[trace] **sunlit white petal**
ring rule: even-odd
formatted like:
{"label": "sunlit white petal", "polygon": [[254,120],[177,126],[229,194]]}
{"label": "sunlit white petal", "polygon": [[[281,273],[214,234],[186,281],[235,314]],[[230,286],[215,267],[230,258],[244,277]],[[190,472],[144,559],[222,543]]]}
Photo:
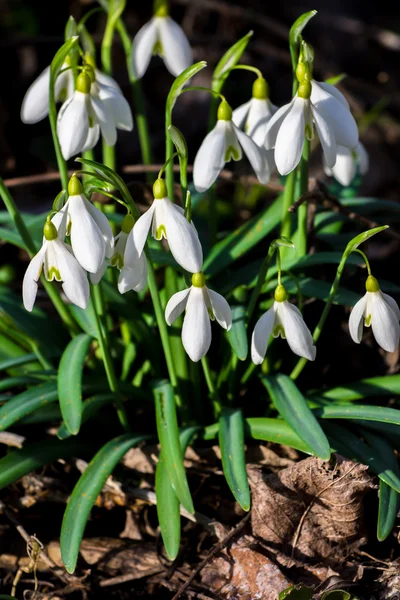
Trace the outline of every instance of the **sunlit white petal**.
{"label": "sunlit white petal", "polygon": [[99,268],[95,273],[90,273],[90,280],[93,285],[97,285],[100,282],[106,271],[108,266],[108,261],[104,260],[102,264]]}
{"label": "sunlit white petal", "polygon": [[394,352],[399,344],[399,337],[400,329],[398,316],[394,312],[391,307],[385,300],[381,292],[370,292],[371,300],[371,325],[374,336],[378,344],[385,350],[389,352]]}
{"label": "sunlit white petal", "polygon": [[145,254],[142,254],[137,260],[135,264],[131,267],[124,266],[121,270],[118,281],[118,289],[121,294],[131,290],[138,292],[142,291],[146,285],[147,281],[147,275],[148,271],[147,260]]}
{"label": "sunlit white petal", "polygon": [[244,130],[247,135],[259,146],[263,146],[266,135],[267,127],[273,115],[278,109],[267,99],[252,98],[245,125]]}
{"label": "sunlit white petal", "polygon": [[275,113],[271,118],[266,128],[264,144],[267,150],[269,150],[274,148],[276,144],[276,141],[279,130],[284,120],[294,104],[295,98],[293,98],[291,102],[283,106],[275,112]]}
{"label": "sunlit white petal", "polygon": [[365,294],[355,305],[352,310],[350,315],[349,322],[349,330],[351,337],[355,343],[360,343],[362,338],[363,331],[364,315],[367,303],[367,294]]}
{"label": "sunlit white petal", "polygon": [[337,146],[333,131],[329,127],[327,123],[319,112],[315,106],[312,112],[318,135],[320,140],[324,155],[324,159],[326,164],[329,168],[334,168],[334,166],[337,161]]}
{"label": "sunlit white petal", "polygon": [[214,128],[207,134],[200,147],[195,158],[193,168],[193,179],[196,190],[200,192],[206,191],[214,183],[225,164],[225,156],[227,147],[226,132],[226,121],[219,120]]}
{"label": "sunlit white petal", "polygon": [[87,197],[83,196],[82,197],[85,207],[97,225],[103,236],[105,244],[105,255],[108,259],[112,256],[114,249],[114,238],[111,226],[107,218],[103,212],[102,212],[90,202],[85,198]]}
{"label": "sunlit white petal", "polygon": [[297,166],[300,161],[304,145],[305,137],[305,119],[304,114],[306,107],[307,100],[296,97],[289,111],[283,121],[277,135],[274,155],[277,168],[281,175],[286,175],[292,171]]}
{"label": "sunlit white petal", "polygon": [[134,246],[139,256],[142,252],[150,230],[156,206],[156,201],[153,201],[153,203],[149,209],[138,219],[128,237],[125,254],[125,261],[129,261],[125,264],[129,264],[131,255],[135,257],[135,251],[132,246]]}
{"label": "sunlit white petal", "polygon": [[236,126],[242,129],[244,127],[247,117],[252,102],[252,98],[249,101],[235,109],[232,114],[232,120]]}
{"label": "sunlit white petal", "polygon": [[286,301],[275,303],[275,308],[278,314],[284,329],[286,338],[290,349],[297,355],[305,358],[311,361],[315,360],[316,354],[316,348],[313,341],[311,333],[306,325],[300,312],[296,306]]}
{"label": "sunlit white petal", "polygon": [[381,294],[384,300],[390,307],[396,316],[399,321],[400,319],[400,310],[398,305],[396,301],[389,295],[385,293],[381,292]]}
{"label": "sunlit white petal", "polygon": [[185,350],[193,362],[197,362],[206,355],[211,343],[211,325],[203,293],[203,288],[192,287],[187,301],[186,312],[184,319],[182,331],[182,342]]}
{"label": "sunlit white petal", "polygon": [[133,69],[137,78],[141,78],[147,69],[152,56],[154,47],[157,41],[158,32],[155,19],[153,18],[140,29],[133,40],[132,51]]}
{"label": "sunlit white petal", "polygon": [[80,152],[82,153],[92,149],[95,147],[99,139],[100,135],[100,128],[99,126],[96,122],[93,126],[89,127],[87,139],[86,139],[85,143]]}
{"label": "sunlit white petal", "polygon": [[208,293],[213,313],[217,321],[222,327],[228,331],[231,329],[232,323],[232,314],[231,309],[228,303],[224,297],[218,293],[208,288],[205,293]]}
{"label": "sunlit white petal", "polygon": [[165,309],[165,319],[168,325],[170,325],[182,314],[186,307],[188,296],[190,292],[191,288],[188,288],[184,290],[176,293],[169,300]]}
{"label": "sunlit white petal", "polygon": [[90,98],[91,106],[95,116],[95,118],[99,125],[101,130],[101,133],[105,141],[108,146],[114,146],[117,139],[117,133],[112,111],[107,103],[103,101],[95,94],[91,94]]}
{"label": "sunlit white petal", "polygon": [[53,245],[57,258],[57,262],[62,281],[63,281],[62,287],[65,294],[72,303],[83,309],[87,309],[90,291],[89,285],[86,274],[73,255],[59,238],[57,238],[48,244]]}
{"label": "sunlit white petal", "polygon": [[327,93],[333,96],[338,100],[350,111],[350,108],[347,100],[343,94],[334,86],[325,82],[319,82],[312,80],[312,86],[311,99],[312,104],[320,98],[320,91],[321,89]]}
{"label": "sunlit white petal", "polygon": [[268,311],[263,314],[256,324],[252,335],[251,348],[251,354],[253,363],[260,364],[263,362],[266,352],[269,340],[274,326],[275,316],[275,310],[272,306]]}
{"label": "sunlit white petal", "polygon": [[336,143],[354,149],[358,143],[358,131],[356,123],[350,112],[343,103],[320,87],[317,91],[317,99],[312,102],[333,132],[336,140]]}
{"label": "sunlit white petal", "polygon": [[155,17],[155,19],[162,48],[163,57],[167,69],[176,77],[192,64],[193,58],[191,47],[183,30],[174,20],[169,17]]}
{"label": "sunlit white petal", "polygon": [[164,223],[167,234],[167,238],[170,249],[176,261],[186,270],[192,273],[196,273],[202,270],[203,258],[202,248],[196,231],[194,227],[167,197],[162,200],[155,200],[156,208],[161,202],[163,205]]}
{"label": "sunlit white petal", "polygon": [[104,261],[106,248],[102,232],[93,218],[87,207],[83,197],[78,195],[69,197],[69,213],[71,220],[71,227],[70,238],[73,251],[80,265],[89,272],[96,273]]}
{"label": "sunlit white petal", "polygon": [[24,123],[29,124],[37,123],[47,116],[49,109],[49,93],[50,71],[50,67],[46,67],[38,77],[31,85],[25,94],[21,109],[21,119]]}
{"label": "sunlit white petal", "polygon": [[39,251],[31,260],[25,273],[22,286],[23,302],[25,309],[30,312],[32,311],[36,298],[38,286],[37,282],[41,274],[47,245],[47,241],[46,240]]}
{"label": "sunlit white petal", "polygon": [[269,162],[270,156],[265,148],[259,146],[247,135],[236,127],[235,130],[239,141],[246,155],[260,182],[265,184],[270,180],[271,168]]}
{"label": "sunlit white petal", "polygon": [[87,107],[88,95],[75,90],[74,95],[68,100],[64,104],[61,108],[59,113],[57,125],[57,132],[63,156],[66,160],[79,153],[85,145],[88,135],[89,123]]}

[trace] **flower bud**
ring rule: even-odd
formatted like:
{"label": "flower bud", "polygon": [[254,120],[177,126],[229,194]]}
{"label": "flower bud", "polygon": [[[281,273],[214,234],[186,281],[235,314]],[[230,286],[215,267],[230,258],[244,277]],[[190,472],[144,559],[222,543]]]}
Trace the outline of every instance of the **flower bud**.
{"label": "flower bud", "polygon": [[223,100],[220,104],[218,110],[217,116],[218,120],[230,121],[232,118],[232,110],[230,106],[226,100]]}
{"label": "flower bud", "polygon": [[80,92],[85,94],[89,94],[90,93],[91,83],[92,83],[91,76],[88,74],[86,68],[84,72],[83,70],[78,76],[76,82],[76,90]]}
{"label": "flower bud", "polygon": [[201,272],[197,272],[199,273],[194,273],[192,276],[192,285],[195,287],[201,288],[205,286],[205,277],[203,273]]}
{"label": "flower bud", "polygon": [[253,98],[264,100],[268,98],[269,96],[269,88],[268,84],[264,78],[262,77],[258,77],[254,82],[253,84],[252,93]]}
{"label": "flower bud", "polygon": [[81,195],[83,191],[82,185],[80,181],[76,175],[72,175],[68,184],[68,195],[71,196]]}
{"label": "flower bud", "polygon": [[168,196],[167,188],[164,180],[160,178],[158,178],[155,182],[153,186],[153,192],[154,198],[160,200]]}
{"label": "flower bud", "polygon": [[275,290],[274,294],[274,298],[276,302],[283,302],[288,299],[287,298],[288,296],[285,288],[282,284],[278,284],[278,285]]}
{"label": "flower bud", "polygon": [[371,275],[369,275],[367,279],[365,285],[367,293],[368,292],[376,292],[380,290],[379,284],[376,278]]}
{"label": "flower bud", "polygon": [[124,218],[122,222],[121,229],[123,233],[129,234],[132,229],[134,224],[134,219],[133,217],[129,212]]}

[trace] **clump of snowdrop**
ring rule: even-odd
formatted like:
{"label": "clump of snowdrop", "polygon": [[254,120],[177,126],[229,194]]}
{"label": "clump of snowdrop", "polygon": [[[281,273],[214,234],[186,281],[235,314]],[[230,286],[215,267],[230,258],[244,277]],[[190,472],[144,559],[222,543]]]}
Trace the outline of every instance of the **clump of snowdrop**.
{"label": "clump of snowdrop", "polygon": [[362,339],[364,325],[367,327],[371,326],[373,334],[377,342],[382,348],[388,352],[394,352],[397,348],[399,343],[400,331],[399,318],[400,320],[400,310],[395,300],[390,296],[380,291],[379,283],[375,277],[369,275],[366,281],[366,293],[356,304],[352,310],[349,320],[349,330],[353,341],[359,344]]}
{"label": "clump of snowdrop", "polygon": [[252,98],[247,102],[234,110],[232,116],[232,120],[235,125],[242,130],[259,146],[263,146],[265,138],[267,125],[274,113],[278,110],[277,106],[273,105],[269,99],[269,93],[267,81],[262,77],[258,77],[253,84],[252,93]]}
{"label": "clump of snowdrop", "polygon": [[233,112],[227,101],[223,99],[218,109],[217,122],[215,126],[204,139],[196,155],[193,166],[193,179],[196,190],[200,192],[205,191],[214,183],[227,162],[233,159],[238,162],[242,157],[242,148],[245,153],[260,182],[265,184],[269,181],[272,168],[271,160],[265,149],[260,147],[245,133],[236,126],[233,120]]}
{"label": "clump of snowdrop", "polygon": [[153,187],[154,200],[151,206],[136,222],[127,240],[124,258],[124,263],[133,264],[137,255],[141,257],[150,229],[155,240],[167,239],[172,254],[179,265],[184,269],[192,273],[196,273],[201,270],[203,259],[202,249],[195,226],[185,218],[183,209],[172,202],[168,197],[167,189],[163,179],[158,178]]}
{"label": "clump of snowdrop", "polygon": [[53,217],[52,222],[56,225],[60,238],[64,239],[65,235],[69,235],[73,253],[80,265],[87,271],[91,273],[96,273],[102,268],[105,258],[110,258],[114,251],[114,238],[110,224],[106,216],[85,197],[81,183],[76,175],[72,175],[68,185],[69,198],[63,208]]}
{"label": "clump of snowdrop", "polygon": [[286,175],[295,169],[301,158],[305,141],[313,139],[315,126],[324,154],[324,160],[328,168],[332,168],[335,164],[339,146],[343,146],[351,150],[356,148],[358,144],[358,132],[356,123],[342,94],[329,84],[316,82],[311,75],[311,67],[300,61],[296,73],[299,83],[298,91],[290,103],[283,106],[273,115],[268,124],[264,142],[267,149],[275,149],[274,156],[277,169],[281,175]]}
{"label": "clump of snowdrop", "polygon": [[59,238],[57,229],[53,223],[48,219],[44,227],[43,234],[43,243],[41,248],[37,254],[32,258],[24,276],[23,283],[23,302],[27,311],[31,312],[35,303],[38,287],[38,281],[43,269],[45,277],[48,281],[56,280],[62,282],[62,287],[65,294],[69,301],[84,309],[87,307],[89,296],[89,285],[86,273],[74,256],[70,251],[69,247]]}
{"label": "clump of snowdrop", "polygon": [[232,325],[232,317],[229,305],[225,298],[205,285],[205,277],[201,271],[192,275],[192,286],[173,295],[167,304],[165,311],[165,319],[169,326],[185,311],[182,332],[182,342],[185,350],[193,362],[197,362],[206,355],[211,344],[212,336],[210,320],[215,320],[225,329],[229,331]]}
{"label": "clump of snowdrop", "polygon": [[358,165],[360,174],[363,175],[367,173],[369,166],[369,159],[368,154],[363,144],[359,143],[354,150],[340,145],[337,146],[337,155],[335,165],[330,169],[325,163],[324,168],[325,172],[328,176],[332,176],[343,186],[349,186],[356,174]]}
{"label": "clump of snowdrop", "polygon": [[109,78],[103,74],[97,82],[94,69],[87,64],[77,78],[75,92],[60,108],[57,121],[57,132],[63,156],[66,160],[77,154],[93,148],[97,143],[101,134],[105,142],[109,146],[115,145],[117,138],[117,129],[132,130],[133,126],[132,114],[129,105],[117,85],[109,85]]}
{"label": "clump of snowdrop", "polygon": [[169,15],[168,6],[165,0],[156,0],[154,4],[154,17],[140,29],[133,40],[132,51],[133,69],[137,78],[141,78],[146,71],[153,55],[159,55],[163,60],[170,73],[176,77],[192,64],[193,60],[192,51],[186,36],[181,28]]}
{"label": "clump of snowdrop", "polygon": [[282,284],[278,284],[275,290],[273,306],[265,313],[261,317],[256,324],[252,335],[251,348],[251,353],[252,359],[255,364],[261,364],[264,360],[267,349],[270,336],[286,338],[290,349],[297,355],[312,361],[316,358],[316,350],[311,333],[305,323],[299,309],[287,300],[288,296],[286,290]]}

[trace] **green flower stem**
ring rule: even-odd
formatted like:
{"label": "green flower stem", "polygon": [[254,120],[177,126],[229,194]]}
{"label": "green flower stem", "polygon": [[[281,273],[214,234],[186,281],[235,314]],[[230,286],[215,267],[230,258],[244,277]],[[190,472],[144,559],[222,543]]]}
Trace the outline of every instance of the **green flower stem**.
{"label": "green flower stem", "polygon": [[214,418],[218,419],[222,409],[222,405],[219,396],[218,392],[215,386],[213,376],[209,366],[208,359],[205,355],[201,360],[203,370],[212,403],[213,404]]}
{"label": "green flower stem", "polygon": [[[339,264],[335,278],[330,290],[329,296],[319,321],[313,333],[313,338],[315,344],[320,337],[324,325],[328,316],[336,294],[337,292],[345,264],[349,254],[345,251]],[[295,380],[299,376],[308,361],[306,358],[300,358],[289,377]]]}
{"label": "green flower stem", "polygon": [[[166,167],[165,174],[166,172],[166,183],[169,197],[172,202],[174,201],[174,181],[173,160],[171,160],[174,150],[173,142],[169,133],[169,128],[172,124],[172,113],[166,109],[165,120],[165,137],[166,141],[165,160],[166,162],[169,161]],[[182,198],[182,202],[186,201]]]}
{"label": "green flower stem", "polygon": [[[109,14],[101,46],[101,59],[103,71],[108,75],[112,76],[112,61],[111,57],[112,45],[114,34],[115,24],[115,20],[110,18],[110,12]],[[102,142],[102,150],[103,164],[114,170],[115,170],[116,161],[115,156],[115,146],[108,146],[103,139]]]}
{"label": "green flower stem", "polygon": [[251,321],[257,302],[260,293],[265,281],[269,267],[275,251],[277,246],[270,245],[267,256],[264,261],[261,268],[247,309],[247,313],[248,323]]}
{"label": "green flower stem", "polygon": [[52,69],[50,69],[49,99],[49,119],[54,147],[55,151],[58,168],[60,175],[63,190],[67,190],[69,178],[68,173],[67,164],[63,156],[57,133],[57,114],[55,96],[55,79],[53,75]]}
{"label": "green flower stem", "polygon": [[364,260],[365,262],[368,274],[368,276],[372,276],[372,274],[369,261],[365,253],[359,249],[357,248],[352,251],[360,254]]}
{"label": "green flower stem", "polygon": [[[8,212],[13,221],[14,225],[21,237],[31,259],[36,253],[36,248],[32,238],[12,197],[1,178],[0,179],[0,194]],[[69,331],[73,334],[77,333],[79,330],[67,306],[63,301],[53,284],[45,279],[43,274],[41,280],[48,295],[60,317],[65,324]]]}
{"label": "green flower stem", "polygon": [[[289,210],[293,203],[294,199],[295,192],[296,174],[296,168],[293,171],[289,173],[286,179],[284,193],[282,208],[281,233],[280,231],[281,236],[289,239],[291,238],[292,224],[292,214]],[[284,258],[284,252],[282,258]]]}
{"label": "green flower stem", "polygon": [[127,415],[119,389],[118,382],[109,349],[109,345],[108,334],[101,321],[100,315],[103,311],[102,310],[103,301],[101,293],[100,284],[95,286],[91,285],[93,302],[97,331],[98,335],[97,336],[108,383],[111,392],[115,393],[117,409],[117,413],[119,420],[125,431],[130,431],[130,428]]}
{"label": "green flower stem", "polygon": [[115,151],[115,146],[108,146],[103,139],[102,142],[102,161],[104,165],[110,168],[115,171],[116,164]]}
{"label": "green flower stem", "polygon": [[[303,202],[298,208],[298,221],[297,230],[294,241],[298,257],[301,258],[307,254],[307,217],[308,207],[307,202]],[[310,155],[310,144],[309,140],[306,140],[304,146],[303,154],[300,167],[300,197],[303,197],[308,191],[309,153]]]}
{"label": "green flower stem", "polygon": [[[133,65],[131,49],[131,41],[124,24],[122,20],[118,19],[116,27],[118,32],[125,52],[129,79],[131,85],[135,109],[136,125],[138,133],[143,163],[146,165],[152,164],[151,142],[148,128],[148,124],[145,109],[145,100],[140,80],[136,79],[133,69]],[[150,173],[146,173],[146,178],[149,184],[154,182],[154,176]]]}

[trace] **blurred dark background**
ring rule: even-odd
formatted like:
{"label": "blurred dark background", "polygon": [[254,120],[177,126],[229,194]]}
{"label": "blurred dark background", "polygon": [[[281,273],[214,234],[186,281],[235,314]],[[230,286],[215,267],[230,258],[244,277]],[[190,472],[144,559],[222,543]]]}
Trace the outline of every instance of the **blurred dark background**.
{"label": "blurred dark background", "polygon": [[[200,74],[198,85],[208,85],[213,68],[225,50],[235,41],[251,29],[255,33],[242,60],[260,68],[269,82],[273,102],[278,105],[289,101],[291,90],[290,59],[287,41],[289,26],[302,12],[315,8],[319,13],[306,28],[305,37],[315,48],[315,75],[318,80],[342,73],[348,74],[340,86],[346,94],[360,126],[361,137],[370,152],[372,168],[363,185],[369,194],[396,198],[399,190],[400,126],[399,62],[400,58],[400,11],[397,4],[382,2],[315,1],[312,6],[300,1],[267,3],[259,0],[239,0],[232,2],[213,0],[171,0],[171,16],[181,23],[193,47],[195,61],[205,59],[210,66]],[[55,164],[48,121],[33,125],[23,125],[20,120],[19,113],[24,91],[50,61],[62,43],[65,24],[70,14],[78,20],[97,3],[83,0],[40,2],[34,0],[0,0],[0,39],[2,75],[0,89],[0,171],[4,179],[54,170]],[[164,103],[172,78],[157,57],[152,62],[143,80],[143,87],[146,94],[155,161],[162,162],[164,146],[163,125]],[[184,94],[175,109],[174,120],[187,136],[192,159],[205,131],[209,98],[206,93]],[[253,76],[242,71],[232,74],[226,89],[227,98],[235,106],[247,100],[251,91]],[[138,30],[151,16],[151,3],[128,0],[124,18],[132,38]],[[119,134],[118,153],[119,165],[141,163],[137,136],[134,132]],[[113,56],[114,76],[123,88],[127,98],[131,100],[122,48],[116,35]],[[105,21],[104,14],[92,15],[87,24],[99,48]]]}

